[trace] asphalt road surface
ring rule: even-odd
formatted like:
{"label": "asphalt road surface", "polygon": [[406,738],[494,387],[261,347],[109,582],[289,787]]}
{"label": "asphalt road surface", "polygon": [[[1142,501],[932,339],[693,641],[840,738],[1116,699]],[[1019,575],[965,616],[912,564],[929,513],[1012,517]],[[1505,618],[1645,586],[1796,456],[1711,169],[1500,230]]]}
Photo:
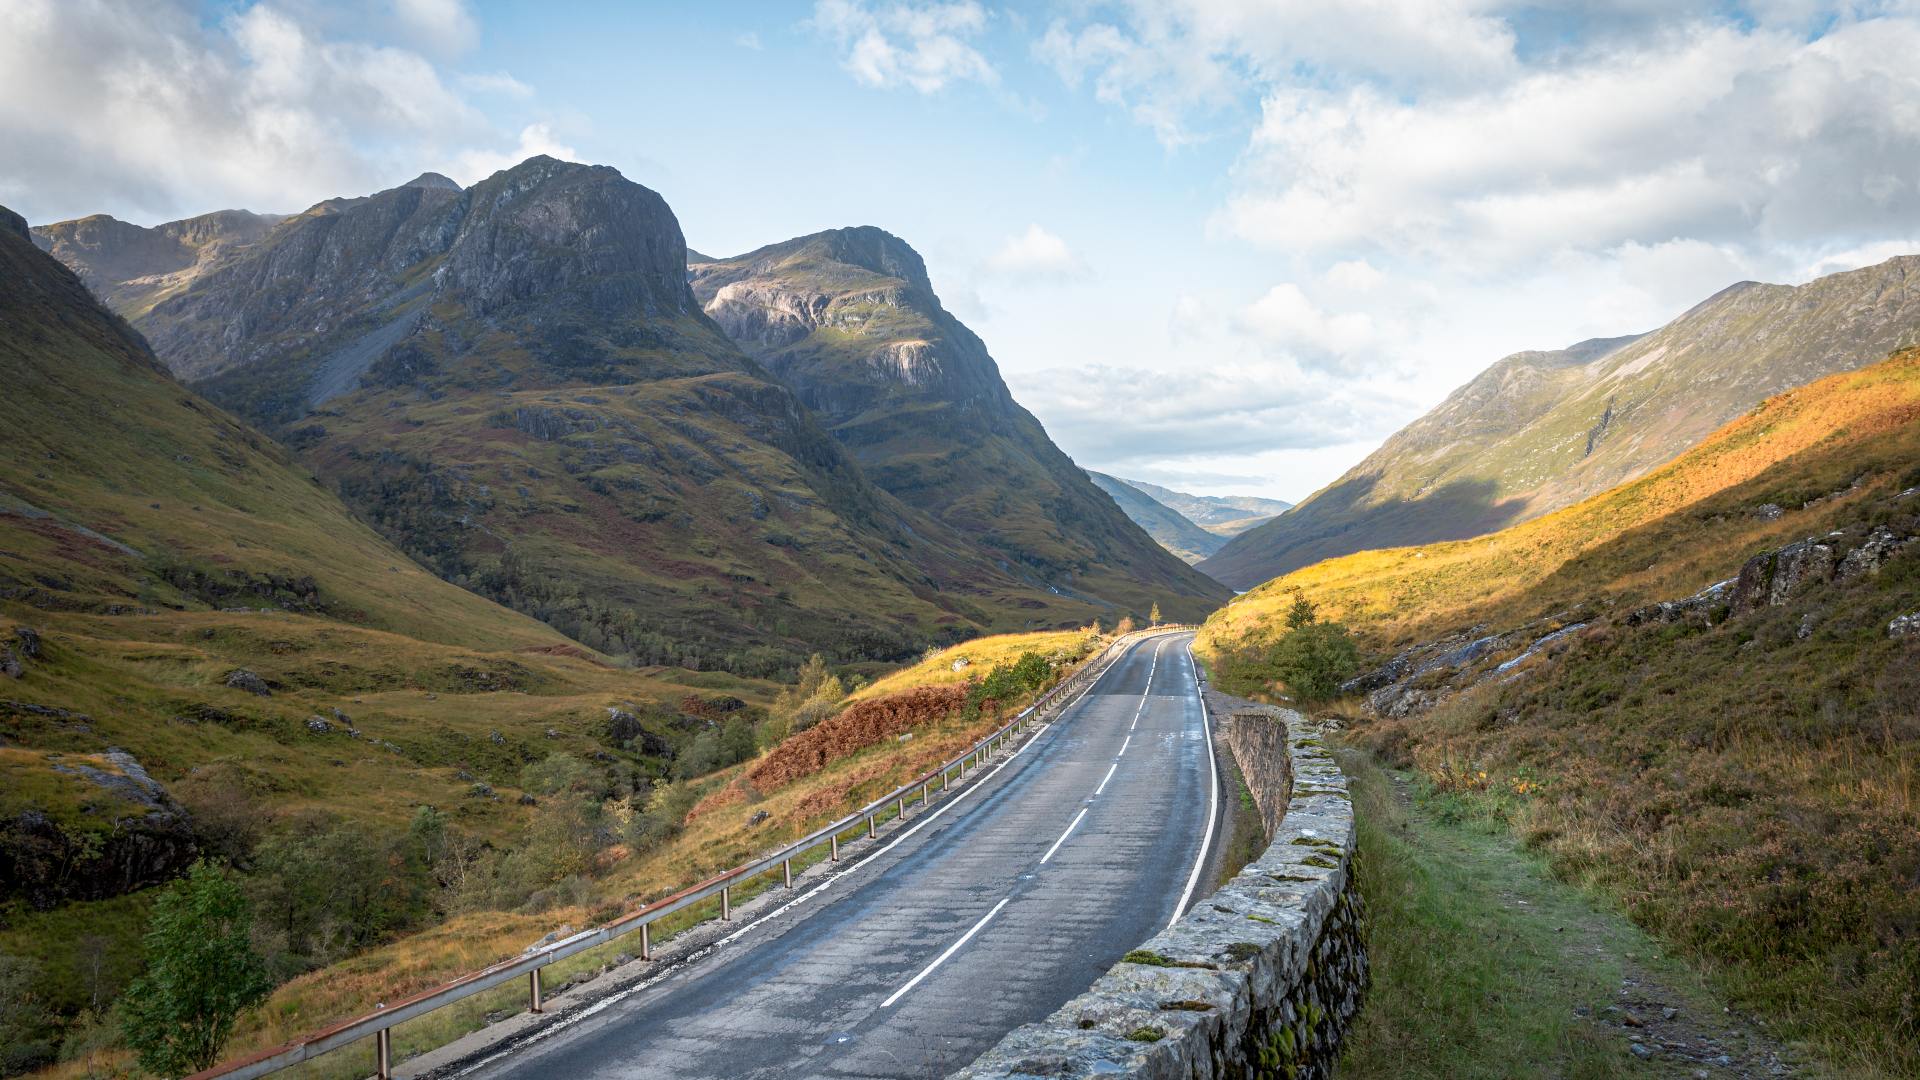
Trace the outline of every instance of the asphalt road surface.
{"label": "asphalt road surface", "polygon": [[466,1070],[470,1078],[586,1078],[939,1077],[963,1066],[1020,1024],[1044,1018],[1170,921],[1207,886],[1203,840],[1220,806],[1186,634],[1142,641],[1118,658],[1087,694],[1012,754],[988,764],[988,775],[921,810],[825,885],[805,884],[717,952]]}

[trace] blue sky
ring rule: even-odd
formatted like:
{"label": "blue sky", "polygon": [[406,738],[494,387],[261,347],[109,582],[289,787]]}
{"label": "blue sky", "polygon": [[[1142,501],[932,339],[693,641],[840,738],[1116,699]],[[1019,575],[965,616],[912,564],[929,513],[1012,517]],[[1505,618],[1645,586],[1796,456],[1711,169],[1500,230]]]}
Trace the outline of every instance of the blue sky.
{"label": "blue sky", "polygon": [[1015,393],[1083,465],[1200,492],[1303,497],[1502,354],[1651,328],[1736,279],[1795,281],[1920,249],[1920,23],[1912,0],[1505,2],[1498,0],[1178,0],[993,4],[971,0],[821,0],[817,3],[549,4],[445,0],[0,0],[0,200],[38,223],[99,211],[146,224],[229,206],[288,211],[440,170],[468,183],[535,150],[611,166],[666,195],[694,248],[722,256],[826,227],[874,223],[919,248],[946,304],[986,339]]}

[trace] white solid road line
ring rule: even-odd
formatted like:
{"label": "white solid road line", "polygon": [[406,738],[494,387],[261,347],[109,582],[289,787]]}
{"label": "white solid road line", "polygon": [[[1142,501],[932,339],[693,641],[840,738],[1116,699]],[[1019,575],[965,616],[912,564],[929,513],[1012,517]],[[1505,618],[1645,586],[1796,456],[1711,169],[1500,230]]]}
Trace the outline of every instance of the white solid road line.
{"label": "white solid road line", "polygon": [[1200,850],[1181,898],[1168,925],[1169,930],[1179,920],[1195,890],[1204,867],[1218,816],[1219,781],[1211,740],[1210,726],[1204,695],[1198,679],[1197,666],[1190,643],[1187,647],[1188,660],[1194,680],[1196,698],[1201,706],[1203,731],[1207,752],[1209,784],[1209,808],[1207,825]]}
{"label": "white solid road line", "polygon": [[1047,863],[1088,812],[1088,808],[1083,807],[1068,826],[1040,860],[1041,865]]}
{"label": "white solid road line", "polygon": [[891,1007],[896,1001],[924,979],[948,959],[985,926],[1009,901],[1012,897],[1006,897],[1001,900],[971,928],[917,975],[896,991],[882,1003],[882,1008]]}

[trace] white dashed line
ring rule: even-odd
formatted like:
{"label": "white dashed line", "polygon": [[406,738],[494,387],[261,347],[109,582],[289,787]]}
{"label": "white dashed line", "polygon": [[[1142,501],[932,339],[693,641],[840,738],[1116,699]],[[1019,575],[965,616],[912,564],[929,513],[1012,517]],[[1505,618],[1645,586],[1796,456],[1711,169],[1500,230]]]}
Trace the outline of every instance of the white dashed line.
{"label": "white dashed line", "polygon": [[959,939],[952,944],[924,969],[882,1002],[882,1008],[889,1008],[901,997],[912,989],[948,959],[983,928],[1010,901],[1010,896],[999,901],[996,905]]}
{"label": "white dashed line", "polygon": [[1088,808],[1082,808],[1066,829],[1042,857],[1040,861],[1041,866],[1047,863],[1088,812]]}

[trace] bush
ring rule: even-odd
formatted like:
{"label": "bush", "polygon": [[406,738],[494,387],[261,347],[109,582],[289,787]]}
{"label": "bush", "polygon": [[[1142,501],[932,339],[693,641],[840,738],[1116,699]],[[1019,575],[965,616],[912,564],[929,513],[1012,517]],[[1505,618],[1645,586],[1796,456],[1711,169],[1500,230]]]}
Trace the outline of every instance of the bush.
{"label": "bush", "polygon": [[185,879],[175,882],[156,902],[145,941],[148,970],[129,986],[122,1000],[123,1034],[142,1068],[166,1077],[203,1070],[216,1064],[240,1014],[264,1000],[271,988],[263,963],[251,945],[252,910],[240,888],[219,868],[203,860],[196,862]]}
{"label": "bush", "polygon": [[1338,693],[1340,685],[1359,669],[1359,651],[1346,627],[1340,623],[1312,622],[1294,629],[1280,639],[1274,650],[1273,665],[1280,678],[1297,699],[1307,702],[1325,701]]}

